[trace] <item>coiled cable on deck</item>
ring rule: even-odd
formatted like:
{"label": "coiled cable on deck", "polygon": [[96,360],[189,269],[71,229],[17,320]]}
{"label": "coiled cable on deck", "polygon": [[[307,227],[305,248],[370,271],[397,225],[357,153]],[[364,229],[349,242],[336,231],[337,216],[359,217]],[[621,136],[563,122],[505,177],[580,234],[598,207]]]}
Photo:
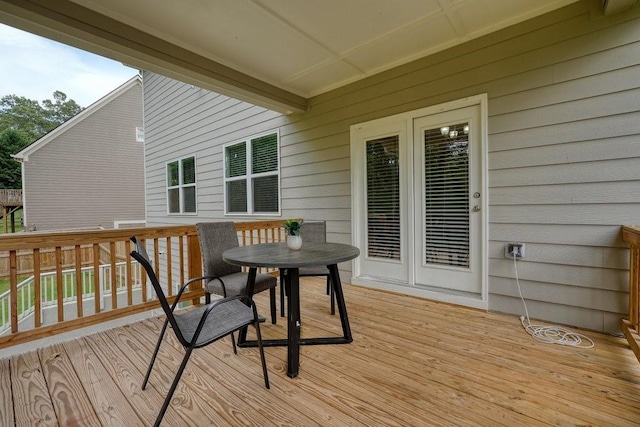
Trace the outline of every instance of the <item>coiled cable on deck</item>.
{"label": "coiled cable on deck", "polygon": [[595,344],[590,338],[582,334],[576,333],[568,329],[558,326],[548,326],[531,324],[528,311],[525,300],[522,294],[518,276],[516,256],[514,252],[513,256],[515,277],[519,295],[524,306],[526,316],[520,316],[520,321],[526,332],[530,334],[535,340],[545,343],[555,344],[583,348],[592,348]]}

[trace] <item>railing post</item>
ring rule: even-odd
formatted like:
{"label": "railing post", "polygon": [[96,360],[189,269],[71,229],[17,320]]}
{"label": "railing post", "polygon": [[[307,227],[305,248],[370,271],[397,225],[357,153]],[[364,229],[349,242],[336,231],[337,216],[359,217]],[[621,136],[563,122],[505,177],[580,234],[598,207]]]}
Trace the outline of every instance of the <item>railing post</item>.
{"label": "railing post", "polygon": [[[188,278],[202,277],[202,256],[199,241],[197,235],[187,235],[187,248]],[[198,281],[190,285],[190,290],[195,290],[202,289],[202,282]],[[192,300],[192,304],[196,305],[200,303],[200,299],[198,298]]]}
{"label": "railing post", "polygon": [[630,245],[629,297],[629,320],[622,320],[622,329],[628,341],[631,348],[640,362],[640,226],[623,226],[622,231],[623,240]]}

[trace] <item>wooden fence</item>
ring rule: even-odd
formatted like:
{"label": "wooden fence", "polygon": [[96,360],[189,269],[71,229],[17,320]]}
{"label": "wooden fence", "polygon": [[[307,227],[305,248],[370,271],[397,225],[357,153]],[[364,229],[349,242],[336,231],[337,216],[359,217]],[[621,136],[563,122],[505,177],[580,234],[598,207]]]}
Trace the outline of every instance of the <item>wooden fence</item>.
{"label": "wooden fence", "polygon": [[[99,280],[98,272],[102,265],[110,265],[114,271],[117,263],[123,261],[122,254],[127,254],[133,249],[128,237],[135,235],[145,243],[159,278],[166,287],[165,292],[171,298],[174,284],[183,283],[190,277],[202,276],[202,264],[200,248],[195,225],[153,227],[54,233],[39,232],[0,236],[0,253],[8,253],[9,264],[11,333],[0,338],[0,349],[9,346],[108,321],[159,307],[159,302],[147,292],[146,277],[133,278],[130,256],[123,256],[126,263],[126,299],[116,291],[123,288],[115,283],[117,275],[111,274],[110,295],[99,295],[100,284],[95,282],[91,288],[96,291],[91,307],[84,307],[83,296],[83,263],[90,258],[92,263],[94,280]],[[23,262],[32,266],[34,279],[34,315],[33,328],[19,329],[18,290],[18,255],[32,260]],[[285,234],[281,228],[282,220],[236,223],[240,245],[285,241]],[[40,288],[40,276],[44,268],[50,268],[51,264],[55,267],[57,286],[57,320],[49,324],[43,324]],[[70,263],[75,272],[76,299],[74,316],[69,316],[65,306],[62,277],[64,268]],[[204,294],[201,283],[195,283],[182,298],[198,304]],[[134,301],[133,294],[134,280],[141,280],[141,299]],[[109,309],[104,309],[100,302],[102,298],[110,299]]]}
{"label": "wooden fence", "polygon": [[[34,271],[34,258],[30,249],[16,252],[16,266],[18,276],[24,276],[33,275]],[[56,257],[55,249],[50,248],[41,250],[40,255],[40,272],[46,272],[55,270],[58,261]],[[75,247],[63,247],[61,250],[61,260],[63,269],[72,268],[76,263],[76,251]],[[94,259],[94,251],[91,245],[85,245],[80,247],[80,262],[82,266],[88,266],[93,264]],[[0,253],[0,279],[8,279],[10,275],[10,258],[8,250]],[[100,245],[100,259],[102,263],[108,262],[110,255],[110,248]],[[121,260],[125,260],[124,245],[121,244],[116,246],[116,257]]]}

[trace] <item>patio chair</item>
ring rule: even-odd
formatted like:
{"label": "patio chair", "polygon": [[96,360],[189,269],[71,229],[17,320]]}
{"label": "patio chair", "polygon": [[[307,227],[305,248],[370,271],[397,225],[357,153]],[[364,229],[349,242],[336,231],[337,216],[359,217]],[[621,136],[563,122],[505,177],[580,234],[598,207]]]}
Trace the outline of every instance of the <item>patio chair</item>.
{"label": "patio chair", "polygon": [[[220,295],[224,297],[236,295],[246,295],[247,289],[248,273],[242,271],[241,267],[227,263],[222,258],[223,251],[239,246],[237,233],[233,222],[209,222],[196,224],[202,254],[204,275],[210,278],[205,284],[205,291],[206,303],[209,303],[211,294]],[[276,294],[277,278],[268,274],[256,274],[253,294],[268,290],[270,291],[270,307],[272,324],[276,324]]]}
{"label": "patio chair", "polygon": [[[183,311],[174,311],[181,297],[188,285],[203,278],[192,278],[180,288],[173,303],[169,305],[163,290],[152,267],[144,245],[134,236],[130,238],[136,248],[129,254],[145,269],[165,313],[166,317],[144,379],[142,385],[142,390],[146,388],[150,375],[168,325],[170,324],[177,339],[186,351],[184,357],[153,426],[159,426],[161,422],[193,350],[208,345],[249,325],[253,325],[256,329],[257,341],[261,359],[265,388],[270,388],[261,337],[258,314],[254,302],[247,295],[238,295],[220,299],[206,305]],[[233,353],[237,354],[235,344]]]}
{"label": "patio chair", "polygon": [[[307,242],[326,242],[326,221],[319,221],[317,222],[305,222],[301,225],[301,229],[300,233],[303,241],[303,246]],[[317,267],[303,267],[299,269],[299,277],[305,277],[326,276],[326,293],[331,297],[331,314],[335,315],[335,305],[334,290],[331,281],[329,269],[325,266]],[[284,317],[285,296],[284,277],[287,271],[280,270],[280,298],[281,316]]]}

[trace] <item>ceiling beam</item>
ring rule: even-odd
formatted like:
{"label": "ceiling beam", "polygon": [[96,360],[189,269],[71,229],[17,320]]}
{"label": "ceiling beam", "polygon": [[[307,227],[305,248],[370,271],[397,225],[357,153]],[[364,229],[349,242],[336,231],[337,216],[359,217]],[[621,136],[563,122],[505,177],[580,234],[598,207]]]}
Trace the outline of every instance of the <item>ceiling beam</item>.
{"label": "ceiling beam", "polygon": [[245,74],[200,55],[72,2],[68,0],[0,0],[0,21],[14,27],[119,61],[133,67],[158,73],[219,93],[286,114],[307,111],[308,100],[300,96]]}

